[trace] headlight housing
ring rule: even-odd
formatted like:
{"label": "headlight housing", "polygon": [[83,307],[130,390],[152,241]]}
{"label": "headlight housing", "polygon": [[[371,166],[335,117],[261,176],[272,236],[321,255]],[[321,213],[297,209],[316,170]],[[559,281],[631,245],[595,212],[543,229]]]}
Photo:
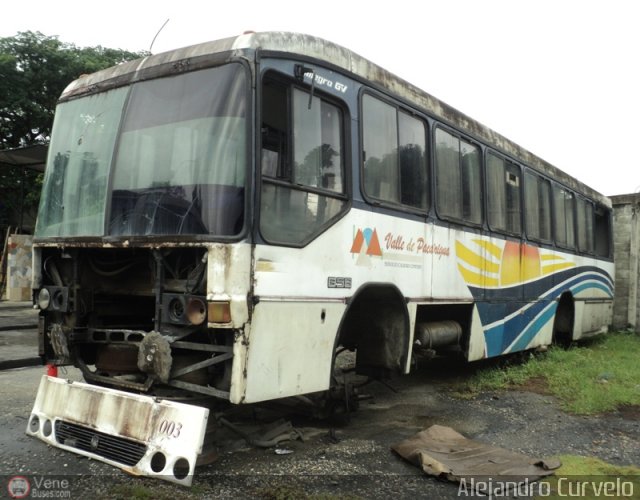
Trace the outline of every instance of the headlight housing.
{"label": "headlight housing", "polygon": [[47,288],[41,288],[38,294],[37,299],[37,303],[38,307],[42,310],[47,310],[51,302],[51,294]]}

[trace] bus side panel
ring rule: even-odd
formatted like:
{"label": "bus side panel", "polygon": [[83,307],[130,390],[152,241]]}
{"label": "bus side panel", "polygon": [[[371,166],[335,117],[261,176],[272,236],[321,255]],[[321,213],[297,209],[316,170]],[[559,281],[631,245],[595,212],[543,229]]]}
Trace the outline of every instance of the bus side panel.
{"label": "bus side panel", "polygon": [[[348,214],[303,248],[290,248],[274,245],[256,245],[254,252],[254,296],[257,303],[254,308],[248,340],[246,368],[247,385],[245,401],[250,402],[328,389],[334,347],[347,305],[358,291],[371,285],[395,287],[407,300],[425,301],[431,297],[431,276],[432,254],[439,252],[440,265],[455,271],[445,242],[436,247],[433,243],[433,226],[420,221],[402,219],[364,210],[352,209]],[[404,373],[410,369],[410,357],[417,306],[408,302],[409,330],[406,342],[406,361],[401,368]],[[323,309],[326,315],[323,324],[321,317]]]}
{"label": "bus side panel", "polygon": [[[477,330],[482,328],[485,346],[484,357],[490,357],[550,344],[553,340],[554,321],[560,298],[563,294],[569,293],[574,301],[568,302],[574,310],[574,338],[578,338],[584,334],[599,333],[610,322],[613,266],[590,257],[579,257],[563,252],[540,248],[534,244],[492,237],[488,238],[471,233],[457,232],[455,244],[458,271],[474,298],[481,327],[477,325],[474,317],[468,353],[468,360],[480,358],[480,340]],[[446,272],[436,266],[435,275]]]}
{"label": "bus side panel", "polygon": [[471,328],[467,356],[467,361],[473,361],[483,359],[487,357],[486,345],[485,340],[484,332],[477,305],[473,308]]}
{"label": "bus side panel", "polygon": [[[419,221],[413,221],[353,208],[347,215],[303,248],[291,248],[274,245],[255,245],[255,256],[254,294],[258,297],[289,298],[310,297],[331,300],[349,298],[366,283],[389,284],[397,287],[406,298],[431,297],[431,258],[434,248],[429,235],[431,226]],[[448,254],[449,249],[440,244],[436,251],[447,252],[439,261],[454,269],[447,261],[454,261]]]}
{"label": "bus side panel", "polygon": [[613,264],[602,262],[589,257],[578,258],[582,272],[578,271],[576,282],[571,289],[574,299],[575,312],[573,338],[575,340],[607,331],[612,319],[613,285],[611,278],[614,272]]}
{"label": "bus side panel", "polygon": [[[408,303],[407,306],[409,317],[409,330],[410,334],[409,343],[409,349],[413,349],[415,329],[417,307],[418,307],[417,303]],[[404,374],[410,373],[412,358],[411,354],[406,357],[406,362],[404,368]]]}
{"label": "bus side panel", "polygon": [[432,255],[433,263],[433,299],[440,301],[471,302],[481,300],[484,295],[485,273],[483,259],[483,247],[479,244],[481,240],[479,235],[453,227],[436,226],[434,233],[434,247],[439,252]]}
{"label": "bus side panel", "polygon": [[250,403],[325,390],[329,388],[335,336],[346,306],[338,303],[298,302],[279,302],[263,301],[256,305],[248,338],[244,403]]}
{"label": "bus side panel", "polygon": [[[574,339],[577,339],[607,332],[611,319],[613,308],[611,301],[602,301],[591,299],[581,300],[576,302],[576,318],[580,318],[579,323],[574,331]],[[576,330],[579,326],[580,331]]]}

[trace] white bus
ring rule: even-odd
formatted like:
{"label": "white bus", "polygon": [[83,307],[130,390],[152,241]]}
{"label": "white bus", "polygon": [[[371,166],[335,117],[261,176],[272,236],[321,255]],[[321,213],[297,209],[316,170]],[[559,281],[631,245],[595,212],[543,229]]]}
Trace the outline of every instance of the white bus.
{"label": "white bus", "polygon": [[35,236],[34,255],[34,302],[40,309],[40,354],[47,363],[78,366],[87,383],[71,383],[44,376],[26,432],[55,445],[140,473],[189,485],[213,400],[238,405],[307,394],[331,394],[335,354],[339,349],[353,352],[356,373],[376,377],[409,372],[416,355],[451,354],[472,361],[571,340],[606,331],[611,319],[613,284],[610,200],[500,135],[349,50],[312,36],[278,32],[247,34],[151,56],[79,78],[65,89],[57,107]]}

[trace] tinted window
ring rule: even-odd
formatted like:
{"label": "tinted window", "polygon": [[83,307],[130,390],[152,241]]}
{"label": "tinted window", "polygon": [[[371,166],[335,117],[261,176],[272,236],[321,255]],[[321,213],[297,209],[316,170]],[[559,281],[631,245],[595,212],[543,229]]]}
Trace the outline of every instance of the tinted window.
{"label": "tinted window", "polygon": [[323,229],[347,207],[344,191],[343,112],[338,106],[316,95],[310,100],[309,92],[267,77],[263,83],[261,168],[262,175],[260,230],[264,238],[275,243],[302,244]]}
{"label": "tinted window", "polygon": [[554,232],[556,243],[561,246],[568,248],[575,248],[574,217],[574,198],[573,194],[560,186],[554,185],[553,188],[554,210],[554,216],[555,230]]}
{"label": "tinted window", "polygon": [[537,175],[530,172],[525,172],[525,207],[526,229],[529,238],[545,241],[551,241],[551,190],[549,181]]}
{"label": "tinted window", "polygon": [[492,229],[517,234],[521,233],[521,203],[520,194],[521,176],[519,166],[488,152],[487,159],[487,193],[488,215],[489,224]]}
{"label": "tinted window", "polygon": [[309,110],[309,94],[298,89],[294,89],[293,93],[294,153],[294,171],[293,182],[311,187],[322,188],[339,193],[343,192],[342,166],[343,160],[341,140],[342,136],[342,114],[339,108],[316,97],[312,98],[312,106]]}
{"label": "tinted window", "polygon": [[395,108],[383,102],[368,95],[363,95],[363,116],[364,178],[365,192],[373,198],[399,203],[400,199],[399,192],[399,183],[397,145],[398,138],[397,129],[397,113]]}
{"label": "tinted window", "polygon": [[427,201],[426,128],[424,122],[372,96],[365,94],[362,101],[363,111],[363,128],[364,188],[367,195],[372,198],[391,203],[426,209]]}
{"label": "tinted window", "polygon": [[111,211],[107,229],[111,235],[203,234],[230,236],[240,233],[244,222],[244,190],[247,165],[247,83],[245,71],[239,63],[182,74],[177,76],[140,82],[133,86],[122,125],[112,180]]}
{"label": "tinted window", "polygon": [[596,206],[595,211],[595,252],[597,256],[604,257],[609,257],[610,255],[611,242],[610,221],[610,210],[601,206]]}
{"label": "tinted window", "polygon": [[577,223],[578,249],[583,252],[592,253],[594,249],[593,226],[593,205],[584,199],[578,198],[576,203],[577,211]]}
{"label": "tinted window", "polygon": [[436,139],[436,166],[435,173],[438,214],[443,217],[464,220],[476,224],[480,224],[482,220],[481,196],[482,188],[480,168],[480,152],[477,146],[442,129],[438,128],[435,135]]}
{"label": "tinted window", "polygon": [[423,209],[427,209],[427,168],[426,145],[426,131],[424,122],[403,112],[399,112],[399,146],[400,186],[401,203],[407,205]]}

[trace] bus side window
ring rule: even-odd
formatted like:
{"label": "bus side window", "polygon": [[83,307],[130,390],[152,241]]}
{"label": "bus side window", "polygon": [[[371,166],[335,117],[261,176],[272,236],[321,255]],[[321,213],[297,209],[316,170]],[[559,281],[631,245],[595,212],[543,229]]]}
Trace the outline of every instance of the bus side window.
{"label": "bus side window", "polygon": [[554,220],[555,224],[554,233],[556,243],[560,246],[571,249],[575,247],[574,210],[574,194],[557,185],[553,185],[554,214]]}
{"label": "bus side window", "polygon": [[260,232],[266,241],[288,245],[304,245],[339,216],[348,206],[344,182],[345,160],[343,150],[343,112],[340,107],[316,95],[311,97],[308,91],[290,83],[267,76],[263,82],[261,120],[261,164],[262,181],[260,211]]}
{"label": "bus side window", "polygon": [[366,195],[376,200],[396,205],[401,205],[426,210],[428,202],[427,162],[426,149],[426,126],[424,121],[405,112],[395,106],[365,93],[362,99],[363,164],[364,190]]}
{"label": "bus side window", "polygon": [[525,210],[526,232],[528,237],[532,239],[547,242],[551,241],[551,190],[549,181],[531,172],[527,171],[525,175]]}
{"label": "bus side window", "polygon": [[263,87],[263,107],[261,132],[262,136],[262,153],[261,166],[262,174],[270,177],[284,179],[289,178],[289,174],[286,161],[288,148],[287,139],[287,86],[273,82],[267,82]]}
{"label": "bus side window", "polygon": [[489,152],[487,156],[487,183],[488,217],[489,225],[492,229],[515,234],[521,234],[521,203],[520,194],[521,176],[519,166]]}
{"label": "bus side window", "polygon": [[462,220],[477,224],[482,223],[482,194],[480,154],[480,149],[476,146],[437,127],[435,137],[436,166],[435,171],[436,193],[436,206],[438,214],[442,217]]}
{"label": "bus side window", "polygon": [[595,226],[594,230],[595,246],[595,252],[598,257],[611,257],[611,246],[610,215],[610,211],[604,207],[600,206],[595,206]]}
{"label": "bus side window", "polygon": [[589,253],[593,253],[594,249],[593,226],[593,207],[592,203],[582,198],[577,198],[577,223],[578,229],[577,233],[578,239],[578,249],[583,252]]}

